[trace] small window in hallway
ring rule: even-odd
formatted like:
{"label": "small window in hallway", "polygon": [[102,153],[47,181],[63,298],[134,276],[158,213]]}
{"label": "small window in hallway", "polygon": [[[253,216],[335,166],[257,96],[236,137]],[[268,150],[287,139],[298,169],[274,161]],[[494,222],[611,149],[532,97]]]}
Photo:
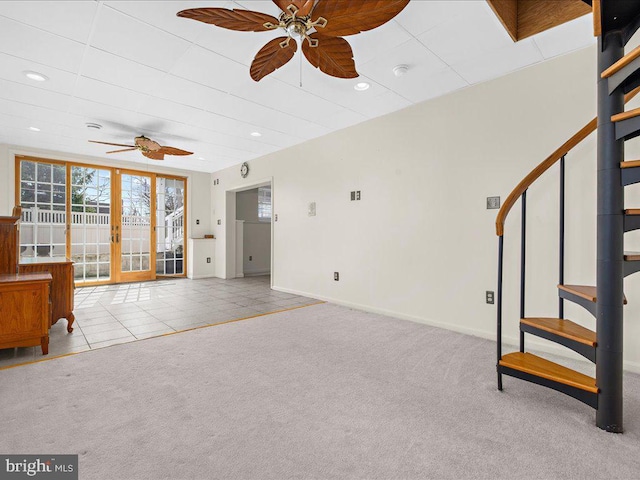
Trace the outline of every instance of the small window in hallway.
{"label": "small window in hallway", "polygon": [[264,186],[258,188],[258,215],[259,221],[264,222],[271,222],[272,215],[271,192],[271,186]]}

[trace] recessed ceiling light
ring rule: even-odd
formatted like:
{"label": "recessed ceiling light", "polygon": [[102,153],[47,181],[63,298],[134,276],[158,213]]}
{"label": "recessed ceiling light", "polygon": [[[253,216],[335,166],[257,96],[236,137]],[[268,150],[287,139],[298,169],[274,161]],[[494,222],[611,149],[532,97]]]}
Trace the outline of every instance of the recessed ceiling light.
{"label": "recessed ceiling light", "polygon": [[370,88],[370,84],[366,82],[359,82],[361,83],[357,83],[354,87],[355,90],[360,91],[364,91]]}
{"label": "recessed ceiling light", "polygon": [[24,71],[23,74],[28,78],[35,81],[43,82],[49,79],[48,78],[48,77],[40,73],[33,71]]}
{"label": "recessed ceiling light", "polygon": [[396,77],[400,77],[404,75],[408,72],[409,68],[407,65],[401,64],[403,65],[398,65],[394,67],[392,71]]}
{"label": "recessed ceiling light", "polygon": [[31,126],[30,125],[29,130],[36,132],[42,131],[40,129],[40,128],[35,127]]}
{"label": "recessed ceiling light", "polygon": [[250,135],[254,137],[260,137],[263,135],[259,132],[252,132]]}

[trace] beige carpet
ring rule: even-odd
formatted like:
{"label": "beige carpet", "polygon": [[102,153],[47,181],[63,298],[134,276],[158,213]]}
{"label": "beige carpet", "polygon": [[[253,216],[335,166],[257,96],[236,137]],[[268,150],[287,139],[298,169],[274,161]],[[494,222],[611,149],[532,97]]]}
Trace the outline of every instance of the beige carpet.
{"label": "beige carpet", "polygon": [[608,434],[594,427],[594,413],[589,407],[553,391],[506,377],[504,393],[496,392],[493,342],[417,324],[325,304],[234,323],[110,347],[31,365],[0,371],[0,454],[79,454],[80,479],[436,479],[511,479],[524,478],[585,479],[640,478],[640,376],[626,374],[625,435]]}

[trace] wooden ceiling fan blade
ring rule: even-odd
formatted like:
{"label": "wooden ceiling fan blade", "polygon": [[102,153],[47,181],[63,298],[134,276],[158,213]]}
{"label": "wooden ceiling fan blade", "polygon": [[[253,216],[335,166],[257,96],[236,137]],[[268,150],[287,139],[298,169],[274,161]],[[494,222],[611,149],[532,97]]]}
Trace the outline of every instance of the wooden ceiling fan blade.
{"label": "wooden ceiling fan blade", "polygon": [[141,153],[146,157],[155,160],[164,160],[164,154],[158,151],[142,151]]}
{"label": "wooden ceiling fan blade", "polygon": [[323,0],[318,3],[313,11],[312,20],[317,20],[320,16],[327,20],[326,27],[316,27],[319,34],[334,36],[348,36],[379,27],[393,18],[403,10],[408,4],[410,0]]}
{"label": "wooden ceiling fan blade", "polygon": [[281,67],[291,60],[297,50],[297,42],[289,37],[279,37],[267,43],[256,55],[252,63],[250,71],[252,79],[257,82],[277,69]]}
{"label": "wooden ceiling fan blade", "polygon": [[272,30],[279,25],[279,20],[272,16],[267,14],[247,10],[216,8],[198,8],[194,9],[189,9],[178,12],[177,16],[194,20],[224,28],[239,31],[251,31],[255,32]]}
{"label": "wooden ceiling fan blade", "polygon": [[110,151],[106,152],[107,154],[118,153],[130,151],[137,150],[137,147],[132,147],[134,148],[129,148],[125,149]]}
{"label": "wooden ceiling fan blade", "polygon": [[136,148],[136,146],[134,145],[130,145],[114,143],[98,141],[95,141],[89,140],[90,143],[105,144],[103,145],[118,146],[125,147]]}
{"label": "wooden ceiling fan blade", "polygon": [[286,13],[292,13],[288,6],[292,5],[295,7],[296,15],[300,17],[306,16],[310,14],[315,4],[315,0],[272,0],[280,9]]}
{"label": "wooden ceiling fan blade", "polygon": [[136,146],[145,149],[152,151],[156,151],[160,150],[161,146],[160,144],[144,136],[140,136],[135,138],[135,142]]}
{"label": "wooden ceiling fan blade", "polygon": [[340,37],[323,36],[315,33],[310,35],[311,41],[317,41],[317,46],[312,47],[309,41],[303,42],[302,49],[305,56],[312,65],[328,75],[340,78],[355,78],[359,76],[356,70],[351,46],[346,40]]}
{"label": "wooden ceiling fan blade", "polygon": [[162,146],[156,153],[161,153],[165,155],[181,155],[179,156],[191,155],[194,153],[173,147],[166,146]]}

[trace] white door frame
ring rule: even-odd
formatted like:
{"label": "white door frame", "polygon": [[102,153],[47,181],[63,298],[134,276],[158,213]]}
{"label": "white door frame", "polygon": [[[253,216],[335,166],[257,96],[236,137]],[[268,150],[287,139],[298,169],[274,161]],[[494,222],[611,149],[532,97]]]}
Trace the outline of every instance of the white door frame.
{"label": "white door frame", "polygon": [[225,241],[226,245],[225,254],[226,269],[224,278],[229,279],[236,278],[237,274],[236,269],[236,193],[242,191],[249,190],[263,186],[270,185],[271,189],[272,218],[271,223],[271,235],[270,286],[273,287],[274,280],[274,229],[275,215],[274,210],[275,186],[273,177],[269,177],[264,179],[241,185],[225,191]]}

